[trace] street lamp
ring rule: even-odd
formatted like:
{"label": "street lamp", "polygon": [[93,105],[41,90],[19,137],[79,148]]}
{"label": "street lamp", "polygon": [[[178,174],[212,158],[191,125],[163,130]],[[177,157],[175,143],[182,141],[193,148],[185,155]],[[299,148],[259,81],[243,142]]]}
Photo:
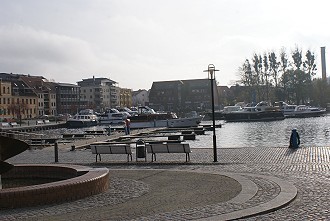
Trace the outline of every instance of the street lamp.
{"label": "street lamp", "polygon": [[213,130],[213,146],[214,162],[217,162],[217,151],[216,142],[215,125],[215,119],[214,96],[214,89],[213,89],[215,77],[215,71],[219,71],[220,70],[216,70],[214,65],[213,64],[209,64],[208,66],[208,70],[204,70],[204,72],[208,72],[208,80],[209,78],[211,83],[211,87],[212,107],[212,112]]}

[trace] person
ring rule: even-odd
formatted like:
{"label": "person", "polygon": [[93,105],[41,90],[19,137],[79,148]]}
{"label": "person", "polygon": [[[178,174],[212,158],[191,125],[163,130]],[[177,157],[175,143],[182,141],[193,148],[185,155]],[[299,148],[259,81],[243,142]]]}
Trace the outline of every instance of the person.
{"label": "person", "polygon": [[125,121],[125,134],[128,135],[130,134],[130,119],[127,118]]}
{"label": "person", "polygon": [[290,143],[289,148],[298,148],[300,144],[300,137],[296,129],[292,129],[292,132],[290,138]]}

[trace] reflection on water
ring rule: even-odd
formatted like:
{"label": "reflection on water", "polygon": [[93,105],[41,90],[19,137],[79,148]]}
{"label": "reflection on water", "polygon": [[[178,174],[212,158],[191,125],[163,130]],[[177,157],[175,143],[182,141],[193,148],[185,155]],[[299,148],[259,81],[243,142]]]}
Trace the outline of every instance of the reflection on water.
{"label": "reflection on water", "polygon": [[[330,146],[330,115],[322,117],[308,118],[289,118],[281,121],[261,122],[240,122],[226,123],[223,121],[217,121],[216,124],[223,124],[222,128],[216,128],[217,144],[217,148],[227,148],[250,147],[287,147],[289,143],[292,128],[296,128],[301,137],[301,146]],[[213,148],[212,137],[213,131],[208,131],[205,136],[197,136],[197,141],[189,141],[191,147],[196,148]],[[204,121],[203,124],[212,124],[212,121]]]}

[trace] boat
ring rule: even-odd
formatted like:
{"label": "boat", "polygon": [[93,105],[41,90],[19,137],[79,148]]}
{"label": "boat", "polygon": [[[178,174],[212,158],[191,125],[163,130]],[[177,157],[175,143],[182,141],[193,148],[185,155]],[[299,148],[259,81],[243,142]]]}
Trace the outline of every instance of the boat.
{"label": "boat", "polygon": [[107,109],[104,113],[99,116],[99,120],[100,124],[121,124],[131,115],[126,112],[121,112],[118,110],[114,108],[110,108],[112,109]]}
{"label": "boat", "polygon": [[141,106],[139,107],[138,108],[138,114],[128,117],[130,120],[130,128],[134,129],[137,128],[150,128],[163,127],[176,128],[193,127],[197,127],[200,123],[203,118],[203,116],[201,115],[189,117],[179,118],[175,113],[171,112],[157,112],[155,111],[151,108],[147,106]]}
{"label": "boat", "polygon": [[130,108],[124,107],[116,107],[116,109],[120,112],[128,113],[130,115],[134,115],[138,114],[138,111],[129,109]]}
{"label": "boat", "polygon": [[67,120],[66,125],[69,128],[79,128],[83,127],[96,126],[98,123],[98,118],[97,116],[92,109],[84,109],[86,110],[82,110],[77,114]]}
{"label": "boat", "polygon": [[318,117],[323,115],[326,113],[326,109],[318,108],[320,107],[315,107],[304,105],[291,105],[281,101],[282,102],[278,102],[278,105],[283,113],[285,117],[290,118],[299,118],[314,117]]}
{"label": "boat", "polygon": [[231,111],[223,114],[226,122],[241,122],[260,121],[268,121],[281,120],[285,119],[283,112],[278,108],[270,106],[268,102],[262,101],[257,104],[258,105],[252,106],[246,106],[240,109]]}

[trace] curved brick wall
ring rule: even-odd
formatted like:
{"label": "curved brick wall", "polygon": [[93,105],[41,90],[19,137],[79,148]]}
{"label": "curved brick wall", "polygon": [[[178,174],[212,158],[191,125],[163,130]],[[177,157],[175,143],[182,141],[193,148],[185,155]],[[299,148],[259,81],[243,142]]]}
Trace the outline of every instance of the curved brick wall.
{"label": "curved brick wall", "polygon": [[109,171],[105,168],[95,168],[73,165],[65,165],[57,164],[55,165],[17,165],[10,171],[2,175],[3,178],[46,178],[65,179],[65,180],[37,185],[14,188],[2,189],[0,191],[0,208],[12,208],[32,206],[45,204],[65,202],[79,199],[106,191],[109,187]]}

